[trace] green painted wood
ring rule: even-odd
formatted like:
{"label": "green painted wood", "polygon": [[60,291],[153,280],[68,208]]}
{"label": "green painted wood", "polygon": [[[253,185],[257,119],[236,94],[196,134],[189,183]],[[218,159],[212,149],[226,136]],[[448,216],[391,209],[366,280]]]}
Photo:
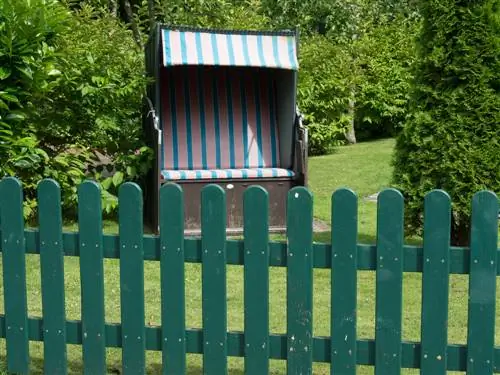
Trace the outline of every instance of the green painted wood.
{"label": "green painted wood", "polygon": [[83,373],[89,375],[106,373],[105,304],[104,284],[102,222],[101,193],[98,185],[92,181],[86,181],[78,187],[79,248],[82,302],[82,331]]}
{"label": "green painted wood", "polygon": [[306,188],[299,187],[289,190],[287,202],[287,236],[288,240],[287,269],[287,374],[312,374],[313,314],[313,275],[312,268],[313,262],[312,239],[312,195]]}
{"label": "green painted wood", "polygon": [[[423,247],[405,245],[403,249],[403,264],[404,272],[423,272]],[[466,248],[452,247],[450,251],[450,274],[469,274],[469,269],[470,250]],[[376,270],[376,245],[357,244],[358,263],[358,271],[371,271]],[[323,243],[313,243],[314,258],[313,267],[320,269],[331,269],[331,245]],[[244,265],[244,242],[239,240],[228,240],[226,244],[227,254],[227,265]],[[270,267],[286,267],[287,244],[282,242],[269,242]],[[202,254],[201,247],[201,239],[195,238],[184,238],[185,263],[201,263]],[[159,261],[161,256],[160,247],[160,238],[152,235],[143,236],[144,260],[153,261]],[[104,258],[109,259],[119,259],[119,238],[112,234],[103,234]],[[79,256],[79,242],[77,233],[63,233],[65,256]],[[39,254],[37,246],[38,230],[25,229],[26,254]],[[500,275],[500,262],[497,262],[497,275]],[[500,257],[500,250],[497,250],[497,257]]]}
{"label": "green painted wood", "polygon": [[2,226],[2,257],[5,319],[6,333],[7,365],[8,372],[19,374],[29,374],[29,355],[28,334],[25,256],[24,222],[23,215],[23,195],[21,183],[16,178],[4,178],[0,184],[0,222]]}
{"label": "green painted wood", "polygon": [[335,192],[332,197],[332,226],[331,241],[332,245],[331,300],[331,337],[332,341],[331,352],[332,359],[331,374],[340,375],[356,375],[356,326],[357,318],[356,313],[357,303],[357,196],[351,190],[342,189]]}
{"label": "green painted wood", "polygon": [[163,374],[168,375],[184,374],[186,370],[185,309],[184,256],[184,201],[182,189],[178,185],[170,184],[164,184],[160,191],[160,209],[161,283],[162,315]]}
{"label": "green painted wood", "polygon": [[122,335],[123,346],[122,355],[123,373],[136,375],[145,374],[145,338],[144,275],[143,252],[143,203],[141,190],[135,183],[124,183],[119,190],[119,224],[120,246],[120,273],[121,307]]}
{"label": "green painted wood", "polygon": [[399,375],[401,371],[401,331],[402,309],[402,270],[403,242],[404,238],[403,231],[403,198],[400,192],[393,189],[387,189],[380,193],[378,200],[377,233],[377,260],[376,283],[376,323],[375,332],[376,348],[375,375]]}
{"label": "green painted wood", "polygon": [[[463,345],[448,345],[448,371],[465,371],[467,364],[467,347]],[[407,368],[419,368],[420,362],[421,347],[419,343],[409,342],[402,342],[402,367]],[[370,339],[357,340],[357,365],[373,366],[375,362],[375,341]],[[313,356],[314,362],[323,363],[329,363],[331,359],[330,352],[330,339],[325,337],[314,337],[313,342]],[[269,337],[270,347],[270,359],[285,360],[287,356],[287,335],[273,334]],[[186,347],[188,353],[203,354],[203,331],[199,329],[188,329],[186,333]],[[244,348],[244,334],[240,332],[228,332],[228,356],[243,357],[245,353]],[[157,351],[162,351],[162,336],[161,327],[153,326],[145,328],[146,336],[146,350]],[[107,324],[105,328],[106,334],[106,346],[112,348],[120,348],[122,344],[121,339],[121,328],[119,324]],[[67,321],[66,326],[68,344],[82,345],[82,327],[80,322],[72,321]],[[29,337],[31,341],[42,341],[43,320],[39,318],[28,318],[28,325]],[[494,355],[495,372],[500,372],[500,348],[495,348]],[[5,337],[5,319],[0,314],[0,338]]]}
{"label": "green painted wood", "polygon": [[226,205],[225,194],[221,187],[214,185],[207,185],[202,191],[201,203],[202,261],[202,304],[203,326],[203,373],[209,375],[221,375],[227,373],[227,340],[226,336],[227,326],[226,277]]}
{"label": "green painted wood", "polygon": [[268,246],[269,238],[269,221],[268,210],[269,202],[268,193],[261,187],[254,186],[247,189],[244,194],[244,244],[245,248],[244,261],[244,293],[245,313],[244,317],[245,337],[245,374],[267,374],[269,370],[269,250]]}
{"label": "green painted wood", "polygon": [[467,375],[484,375],[493,374],[495,326],[496,278],[497,257],[496,250],[498,239],[498,224],[499,200],[493,192],[482,191],[474,195],[472,205],[471,242],[471,257],[469,283],[468,330]]}
{"label": "green painted wood", "polygon": [[62,236],[62,225],[61,198],[59,185],[53,180],[46,179],[40,182],[37,191],[38,195],[40,252],[42,302],[42,310],[44,325],[43,329],[44,337],[44,373],[49,374],[67,374],[66,325],[64,279],[64,258]]}
{"label": "green painted wood", "polygon": [[422,344],[421,361],[421,375],[446,374],[447,364],[447,341],[449,285],[449,272],[450,264],[449,260],[451,205],[451,200],[446,192],[437,190],[429,193],[425,196],[424,223],[424,259],[422,281],[422,302],[421,335]]}

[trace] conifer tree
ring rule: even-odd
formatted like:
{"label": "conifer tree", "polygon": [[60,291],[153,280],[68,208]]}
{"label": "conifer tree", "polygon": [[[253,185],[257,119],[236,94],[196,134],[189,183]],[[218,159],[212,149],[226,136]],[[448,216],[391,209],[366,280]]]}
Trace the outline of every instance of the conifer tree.
{"label": "conifer tree", "polygon": [[472,195],[478,191],[486,189],[500,194],[500,0],[422,0],[420,4],[423,23],[417,43],[418,55],[414,70],[414,80],[412,88],[412,109],[404,128],[397,140],[394,162],[394,183],[404,193],[406,200],[407,229],[413,233],[421,231],[423,219],[423,202],[425,194],[433,189],[443,189],[449,193],[453,203],[451,242],[457,245],[467,245],[469,241],[469,225]]}

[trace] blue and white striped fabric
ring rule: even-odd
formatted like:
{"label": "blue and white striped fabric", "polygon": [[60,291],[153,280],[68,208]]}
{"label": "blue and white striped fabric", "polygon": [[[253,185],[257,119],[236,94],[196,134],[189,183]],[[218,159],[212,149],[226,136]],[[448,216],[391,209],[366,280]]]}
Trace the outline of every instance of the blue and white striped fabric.
{"label": "blue and white striped fabric", "polygon": [[258,35],[241,33],[222,33],[203,31],[185,31],[162,29],[163,66],[194,65],[231,66],[275,68],[294,70],[298,70],[298,63],[296,45],[296,37],[292,35]]}
{"label": "blue and white striped fabric", "polygon": [[294,172],[290,170],[279,168],[255,168],[251,169],[238,169],[216,170],[162,170],[162,177],[166,180],[198,180],[202,179],[206,180],[211,179],[246,179],[280,177],[285,177],[289,178],[294,176]]}

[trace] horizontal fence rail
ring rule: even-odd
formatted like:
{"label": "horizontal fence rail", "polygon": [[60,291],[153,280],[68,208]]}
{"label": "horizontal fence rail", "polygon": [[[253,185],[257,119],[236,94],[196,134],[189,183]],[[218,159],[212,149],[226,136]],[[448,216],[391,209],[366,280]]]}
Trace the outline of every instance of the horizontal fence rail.
{"label": "horizontal fence rail", "polygon": [[[28,374],[30,365],[29,341],[44,341],[44,373],[64,374],[68,373],[66,344],[82,345],[84,374],[106,374],[106,348],[122,348],[122,370],[125,375],[146,373],[145,350],[162,351],[162,373],[181,374],[187,371],[186,353],[203,353],[203,374],[227,374],[229,356],[245,357],[245,374],[264,374],[269,372],[270,359],[287,360],[287,374],[311,374],[313,363],[330,363],[331,374],[355,374],[357,365],[374,365],[376,374],[400,374],[402,368],[420,368],[422,374],[443,374],[447,371],[465,371],[469,374],[492,374],[500,371],[500,347],[494,347],[496,295],[496,283],[500,270],[498,239],[499,199],[491,192],[478,192],[472,200],[471,248],[454,248],[449,246],[450,234],[451,200],[444,191],[432,191],[425,198],[423,247],[403,245],[404,199],[397,190],[387,189],[378,196],[377,245],[357,244],[358,199],[352,191],[343,188],[333,193],[331,244],[313,243],[313,195],[302,186],[289,191],[287,206],[287,242],[269,242],[268,198],[266,191],[257,186],[248,188],[244,197],[244,234],[242,240],[227,240],[226,234],[224,190],[215,185],[209,185],[202,192],[202,238],[184,238],[184,197],[180,186],[165,184],[160,191],[160,232],[159,236],[143,235],[142,192],[133,182],[122,185],[119,194],[119,235],[102,234],[101,197],[98,185],[87,181],[78,188],[79,232],[62,233],[60,187],[52,180],[43,180],[38,187],[39,229],[26,229],[23,217],[23,195],[21,183],[12,177],[0,181],[0,235],[4,297],[4,315],[0,315],[0,337],[6,340],[8,372]],[[467,345],[449,344],[447,339],[449,274],[469,274]],[[402,342],[403,272],[422,273],[422,305],[421,342]],[[313,272],[315,268],[331,269],[331,337],[314,337],[313,332]],[[375,339],[357,339],[357,271],[375,271]],[[269,267],[287,267],[287,334],[272,334],[269,327]],[[244,332],[227,331],[226,265],[244,265]],[[202,330],[186,327],[184,266],[186,262],[202,264]],[[72,321],[65,319],[64,260],[67,256],[80,257],[82,321]],[[145,325],[144,261],[159,261],[161,277],[161,326]],[[118,259],[120,271],[121,324],[108,324],[105,319],[103,259]],[[26,254],[40,254],[42,317],[27,317]]]}

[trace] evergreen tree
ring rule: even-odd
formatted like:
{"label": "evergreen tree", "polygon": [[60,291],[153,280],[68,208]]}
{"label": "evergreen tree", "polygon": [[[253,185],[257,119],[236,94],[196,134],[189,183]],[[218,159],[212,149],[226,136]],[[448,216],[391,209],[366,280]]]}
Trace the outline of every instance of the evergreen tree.
{"label": "evergreen tree", "polygon": [[417,44],[418,52],[414,73],[412,109],[404,128],[398,137],[394,162],[395,167],[394,182],[404,193],[407,201],[407,228],[413,233],[421,231],[423,217],[423,199],[426,193],[437,188],[446,190],[453,200],[452,230],[452,244],[467,245],[469,241],[469,225],[472,195],[478,191],[485,189],[500,193],[500,0],[422,0],[420,10],[424,20]]}

